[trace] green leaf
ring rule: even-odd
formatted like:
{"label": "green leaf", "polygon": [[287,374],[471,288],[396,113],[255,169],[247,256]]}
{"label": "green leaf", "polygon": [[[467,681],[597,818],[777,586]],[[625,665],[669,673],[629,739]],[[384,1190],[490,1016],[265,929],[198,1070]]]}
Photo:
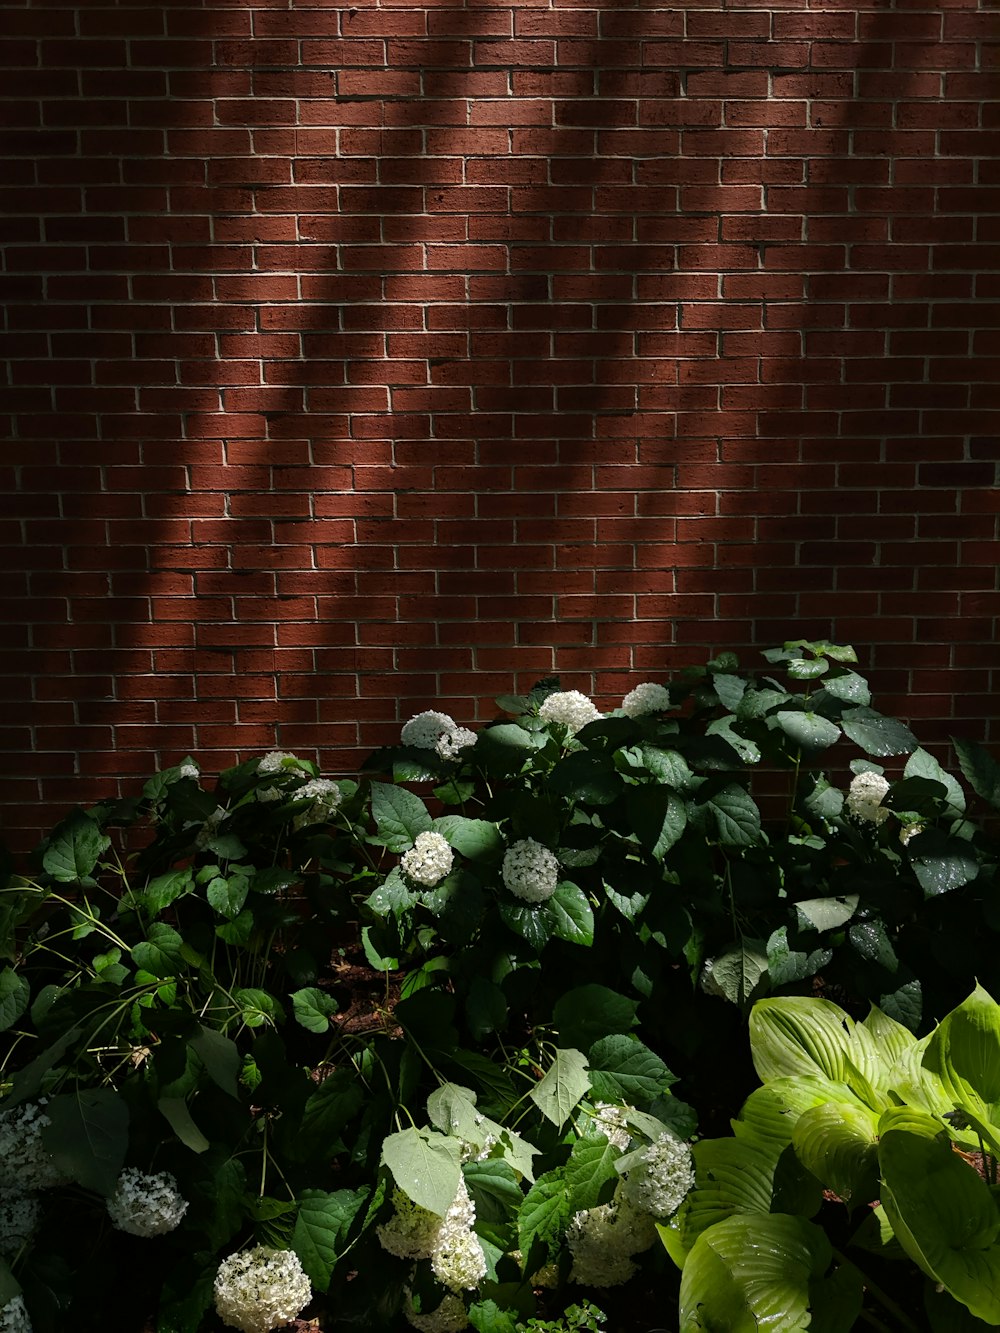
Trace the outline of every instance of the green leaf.
{"label": "green leaf", "polygon": [[781,926],[771,934],[767,942],[767,968],[771,984],[775,986],[787,985],[814,975],[832,959],[832,949],[815,950],[810,953],[794,949],[788,944],[787,927]]}
{"label": "green leaf", "polygon": [[321,1082],[305,1103],[300,1131],[302,1153],[314,1152],[336,1141],[348,1124],[362,1107],[365,1097],[362,1085],[351,1067],[336,1069]]}
{"label": "green leaf", "polygon": [[949,804],[956,813],[961,814],[965,812],[966,806],[965,794],[961,786],[955,778],[951,776],[929,752],[918,747],[909,757],[903,771],[904,779],[919,777],[940,783],[946,788],[946,798]]}
{"label": "green leaf", "polygon": [[599,1038],[615,1033],[627,1033],[637,1025],[638,1001],[630,999],[600,984],[591,983],[568,990],[555,1004],[553,1010],[553,1021],[556,1029],[566,1046],[587,1049]]}
{"label": "green leaf", "polygon": [[798,902],[794,904],[800,930],[812,929],[821,932],[838,928],[850,920],[858,908],[859,898],[857,894],[818,898]]}
{"label": "green leaf", "polygon": [[981,1118],[992,1119],[993,1108],[1000,1105],[1000,1007],[982,987],[977,985],[972,994],[941,1021],[930,1037],[923,1058],[923,1067],[939,1078],[945,1090],[955,1103],[965,1107]]}
{"label": "green leaf", "polygon": [[478,733],[477,754],[489,772],[502,776],[518,774],[531,754],[538,746],[534,734],[515,724],[502,724],[485,728]]}
{"label": "green leaf", "polygon": [[210,1147],[209,1141],[195,1123],[184,1097],[160,1097],[157,1103],[157,1108],[171,1126],[180,1141],[197,1154],[204,1152]]}
{"label": "green leaf", "polygon": [[781,710],[774,715],[781,730],[804,751],[813,752],[828,748],[840,738],[841,729],[828,719],[810,711]]}
{"label": "green leaf", "polygon": [[472,1160],[464,1166],[464,1174],[469,1193],[476,1207],[477,1222],[496,1223],[515,1217],[521,1206],[524,1197],[515,1172],[506,1161],[495,1158]]}
{"label": "green leaf", "polygon": [[583,750],[568,755],[557,763],[549,775],[547,784],[550,790],[568,799],[593,805],[606,805],[617,799],[624,787],[623,781],[614,769],[609,759]]}
{"label": "green leaf", "polygon": [[233,991],[233,998],[240,1010],[243,1022],[249,1027],[253,1028],[268,1024],[275,1026],[284,1020],[284,1013],[281,1005],[273,995],[261,988],[238,988]]}
{"label": "green leaf", "polygon": [[215,935],[227,943],[241,948],[247,946],[256,925],[253,910],[247,909],[242,911],[232,921],[222,921],[215,926]]}
{"label": "green leaf", "polygon": [[459,815],[447,815],[434,820],[433,830],[440,833],[456,851],[471,861],[496,859],[503,855],[505,844],[495,824],[485,820],[467,818]]}
{"label": "green leaf", "polygon": [[607,1187],[610,1182],[617,1181],[618,1175],[614,1165],[621,1155],[618,1148],[611,1146],[604,1136],[592,1139],[584,1138],[576,1140],[564,1169],[564,1178],[569,1197],[569,1209],[570,1213],[592,1208],[606,1201],[611,1192]]}
{"label": "green leaf", "polygon": [[647,1107],[666,1091],[676,1080],[659,1056],[637,1039],[626,1035],[613,1034],[594,1043],[589,1052],[590,1082],[595,1098],[617,1103],[628,1103],[641,1109]]}
{"label": "green leaf", "polygon": [[883,1133],[879,1145],[879,1160],[883,1176],[882,1203],[899,1243],[914,1262],[980,1318],[994,1326],[1000,1323],[1000,1213],[987,1183],[946,1143],[917,1133],[890,1129]]}
{"label": "green leaf", "polygon": [[390,851],[403,854],[414,845],[417,835],[422,832],[431,831],[433,822],[423,802],[417,796],[403,788],[380,782],[372,782],[371,787],[371,810],[378,832],[379,841]]}
{"label": "green leaf", "polygon": [[550,1252],[555,1252],[562,1234],[570,1219],[569,1201],[567,1191],[561,1176],[555,1173],[547,1173],[534,1184],[524,1200],[518,1219],[519,1247],[524,1255],[528,1255],[536,1239],[547,1246]]}
{"label": "green leaf", "polygon": [[366,1186],[354,1191],[343,1189],[332,1193],[309,1189],[301,1191],[298,1196],[298,1212],[291,1240],[291,1248],[297,1255],[314,1288],[322,1293],[328,1290],[331,1276],[351,1226],[370,1192]]}
{"label": "green leaf", "polygon": [[725,740],[736,752],[740,759],[747,764],[755,764],[760,762],[762,756],[759,746],[752,740],[740,734],[735,728],[737,719],[728,716],[723,718],[713,720],[706,728],[706,736],[718,736]]}
{"label": "green leaf", "polygon": [[382,1160],[391,1172],[397,1185],[416,1204],[443,1217],[454,1200],[457,1192],[460,1174],[460,1145],[457,1140],[434,1132],[411,1127],[386,1137],[382,1146]]}
{"label": "green leaf", "polygon": [[524,938],[539,953],[551,937],[555,927],[555,920],[551,914],[536,907],[522,903],[501,899],[498,903],[499,914],[504,923],[513,931]]}
{"label": "green leaf", "polygon": [[392,869],[384,881],[367,897],[366,904],[373,912],[382,917],[392,914],[398,918],[411,909],[419,900],[420,894],[409,887],[398,865]]}
{"label": "green leaf", "polygon": [[466,1012],[466,1018],[470,1032],[476,1041],[481,1041],[492,1032],[502,1031],[506,1025],[508,1011],[506,998],[501,988],[487,978],[479,975],[473,978],[470,986]]}
{"label": "green leaf", "polygon": [[861,706],[868,706],[871,701],[871,694],[867,681],[860,674],[850,671],[846,671],[840,675],[832,677],[824,681],[823,687],[827,693],[842,701]]}
{"label": "green leaf", "polygon": [[587,896],[578,886],[568,881],[561,881],[544,906],[553,923],[553,935],[572,943],[590,947],[594,938],[594,922],[593,913]]}
{"label": "green leaf", "polygon": [[399,961],[397,957],[389,955],[384,955],[374,942],[372,938],[372,927],[364,926],[361,933],[362,944],[366,959],[371,967],[380,972],[393,971],[399,968]]}
{"label": "green leaf", "polygon": [[46,1111],[51,1123],[42,1130],[42,1142],[61,1171],[86,1189],[105,1196],[112,1194],[123,1165],[128,1145],[129,1112],[127,1104],[118,1093],[106,1088],[85,1088],[73,1093],[61,1094],[49,1099]]}
{"label": "green leaf", "polygon": [[842,715],[841,725],[846,735],[870,755],[881,757],[910,753],[917,748],[918,742],[908,727],[897,719],[886,717],[867,707],[859,707],[847,711]]}
{"label": "green leaf", "polygon": [[882,921],[876,918],[870,920],[853,924],[848,933],[851,944],[860,957],[875,963],[890,972],[895,972],[899,965],[897,956]]}
{"label": "green leaf", "polygon": [[696,1143],[692,1148],[695,1165],[695,1183],[678,1216],[682,1246],[689,1251],[701,1233],[729,1217],[742,1214],[763,1215],[771,1211],[775,1167],[782,1149],[772,1143],[733,1139],[707,1139]]}
{"label": "green leaf", "polygon": [[870,1202],[878,1197],[878,1164],[877,1160],[878,1118],[872,1111],[846,1102],[831,1102],[807,1110],[799,1117],[792,1131],[792,1142],[799,1160],[826,1187],[853,1206]]}
{"label": "green leaf", "polygon": [[498,1136],[502,1128],[478,1111],[476,1106],[477,1096],[472,1090],[453,1083],[444,1083],[428,1096],[427,1103],[428,1117],[433,1125],[444,1133],[457,1138],[479,1150],[484,1147],[489,1136]]}
{"label": "green leaf", "polygon": [[640,751],[641,759],[644,767],[663,784],[682,792],[688,789],[694,781],[694,775],[683,757],[676,751],[666,750],[653,746],[641,746]]}
{"label": "green leaf", "polygon": [[42,857],[42,863],[45,870],[61,883],[80,883],[87,886],[95,884],[91,874],[100,856],[110,845],[110,838],[102,833],[98,825],[92,818],[78,811],[70,816],[56,827]]}
{"label": "green leaf", "polygon": [[236,1099],[239,1095],[237,1079],[241,1066],[241,1055],[234,1041],[217,1030],[199,1024],[197,1032],[190,1040],[190,1045],[202,1062],[211,1079],[225,1092]]}
{"label": "green leaf", "polygon": [[0,1309],[21,1294],[22,1288],[6,1263],[0,1258]]}
{"label": "green leaf", "polygon": [[239,914],[245,903],[249,892],[250,880],[246,875],[234,874],[227,878],[217,877],[207,885],[206,896],[211,908],[230,920]]}
{"label": "green leaf", "polygon": [[290,996],[296,1021],[307,1030],[322,1035],[329,1031],[331,1016],[337,1012],[338,1004],[330,994],[316,987],[299,989]]}
{"label": "green leaf", "polygon": [[747,1004],[768,973],[768,954],[763,941],[745,938],[741,942],[720,955],[705,962],[701,978],[701,985],[705,993],[723,998],[740,1007]]}
{"label": "green leaf", "polygon": [[721,844],[732,846],[751,846],[759,842],[761,831],[759,809],[748,792],[739,785],[730,784],[710,797],[707,803],[715,818]]}
{"label": "green leaf", "polygon": [[824,675],[829,671],[829,663],[822,658],[814,659],[809,659],[798,657],[794,657],[786,663],[786,670],[791,678],[797,680],[812,680]]}
{"label": "green leaf", "polygon": [[996,809],[1000,805],[1000,766],[983,746],[975,743],[952,738],[952,742],[963,774],[976,794]]}
{"label": "green leaf", "polygon": [[827,1000],[804,997],[779,997],[759,1000],[752,1009],[749,1020],[749,1029],[753,1062],[758,1076],[764,1083],[787,1076],[819,1074],[838,1083],[848,1082],[849,1066],[855,1053],[852,1038],[854,1021],[838,1006]]}
{"label": "green leaf", "polygon": [[578,1049],[556,1049],[551,1065],[541,1080],[530,1089],[529,1096],[545,1117],[559,1128],[564,1124],[575,1107],[591,1087],[587,1074],[587,1059]]}
{"label": "green leaf", "polygon": [[194,883],[190,870],[168,872],[149,881],[142,892],[142,900],[146,910],[155,915],[180,897],[192,891]]}
{"label": "green leaf", "polygon": [[523,1326],[518,1324],[515,1317],[490,1298],[471,1305],[468,1310],[469,1323],[479,1333],[518,1333]]}
{"label": "green leaf", "polygon": [[6,967],[0,974],[0,1031],[9,1029],[28,1008],[30,997],[30,986],[26,978],[19,975],[10,967]]}
{"label": "green leaf", "polygon": [[186,967],[183,951],[184,942],[180,934],[171,925],[155,921],[148,929],[146,940],[138,942],[131,950],[132,959],[137,967],[159,978],[169,978],[184,972]]}
{"label": "green leaf", "polygon": [[938,829],[928,828],[914,840],[910,860],[916,877],[928,899],[948,892],[976,879],[980,869],[979,862],[969,849],[969,844],[957,838],[949,837]]}
{"label": "green leaf", "polygon": [[735,713],[742,699],[747,687],[746,681],[740,677],[723,673],[715,673],[712,678],[712,682],[716,695],[724,707],[730,712]]}
{"label": "green leaf", "polygon": [[723,1330],[727,1333],[754,1333],[765,1328],[771,1333],[795,1333],[809,1325],[810,1283],[822,1276],[830,1264],[832,1253],[828,1240],[820,1229],[802,1218],[778,1214],[754,1216],[732,1216],[700,1234],[687,1258],[681,1277],[679,1314],[681,1329]]}
{"label": "green leaf", "polygon": [[633,829],[643,846],[658,860],[662,860],[667,851],[678,841],[685,829],[687,818],[684,804],[675,793],[664,786],[648,786],[631,791],[628,802],[628,814]]}

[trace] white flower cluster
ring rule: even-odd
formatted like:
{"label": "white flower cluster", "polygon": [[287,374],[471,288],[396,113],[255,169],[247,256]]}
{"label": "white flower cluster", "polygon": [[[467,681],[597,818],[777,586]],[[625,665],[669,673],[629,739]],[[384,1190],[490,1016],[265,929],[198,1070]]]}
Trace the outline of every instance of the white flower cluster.
{"label": "white flower cluster", "polygon": [[890,789],[890,784],[883,776],[869,771],[863,771],[855,776],[851,782],[846,802],[849,813],[857,819],[881,825],[889,817],[890,811],[881,805],[881,801]]}
{"label": "white flower cluster", "polygon": [[925,829],[925,824],[920,821],[914,821],[902,827],[899,833],[899,840],[904,846],[909,844],[912,839],[920,834]]}
{"label": "white flower cluster", "polygon": [[187,760],[179,766],[177,774],[178,779],[182,779],[189,778],[197,780],[200,776],[200,770],[197,764],[191,760]]}
{"label": "white flower cluster", "polygon": [[[258,762],[256,769],[258,775],[278,774],[283,772],[289,767],[296,767],[300,762],[292,752],[272,751],[261,758]],[[293,761],[291,765],[286,764],[286,761]]]}
{"label": "white flower cluster", "polygon": [[134,1168],[125,1168],[120,1174],[114,1191],[107,1201],[107,1210],[112,1223],[116,1229],[141,1237],[153,1237],[173,1231],[180,1223],[189,1205],[179,1192],[176,1179],[169,1171],[149,1176]]}
{"label": "white flower cluster", "polygon": [[22,1296],[18,1295],[9,1300],[0,1310],[0,1333],[32,1333],[32,1325]]}
{"label": "white flower cluster", "polygon": [[459,1297],[452,1293],[447,1294],[437,1308],[426,1313],[417,1313],[413,1306],[411,1293],[407,1292],[404,1312],[409,1323],[421,1333],[458,1333],[469,1325],[465,1306]]}
{"label": "white flower cluster", "polygon": [[334,781],[326,779],[312,779],[294,791],[293,796],[296,801],[309,799],[313,802],[307,809],[295,816],[294,823],[296,828],[327,822],[341,802],[341,791],[339,785]]}
{"label": "white flower cluster", "polygon": [[526,902],[539,903],[551,897],[558,885],[559,865],[557,858],[551,851],[531,838],[513,843],[504,856],[502,867],[502,878],[509,891]]}
{"label": "white flower cluster", "polygon": [[452,730],[441,733],[434,747],[439,757],[445,760],[454,760],[459,758],[462,752],[476,745],[477,737],[475,732],[467,728],[456,726]]}
{"label": "white flower cluster", "polygon": [[555,722],[564,725],[570,733],[574,734],[586,725],[602,716],[590,699],[579,691],[564,691],[548,695],[539,709],[539,717],[546,722]]}
{"label": "white flower cluster", "polygon": [[436,749],[442,736],[457,730],[457,724],[450,716],[431,710],[418,713],[403,725],[401,733],[401,744],[422,749]]}
{"label": "white flower cluster", "polygon": [[611,1145],[623,1151],[627,1149],[632,1138],[626,1122],[628,1113],[635,1108],[600,1101],[595,1104],[596,1113],[591,1123],[591,1128],[594,1133],[603,1134]]}
{"label": "white flower cluster", "polygon": [[443,1218],[417,1205],[399,1187],[393,1192],[394,1215],[387,1223],[377,1228],[378,1237],[384,1249],[398,1257],[415,1259],[430,1258],[435,1278],[453,1292],[475,1289],[487,1272],[484,1252],[474,1232],[475,1209],[464,1180],[461,1176],[456,1196]]}
{"label": "white flower cluster", "polygon": [[695,1184],[695,1174],[692,1154],[688,1145],[670,1133],[663,1133],[651,1144],[642,1150],[635,1164],[624,1175],[622,1187],[624,1196],[636,1209],[662,1220],[672,1217]]}
{"label": "white flower cluster", "polygon": [[0,1256],[11,1259],[32,1236],[37,1228],[40,1215],[40,1204],[37,1195],[16,1190],[2,1189],[0,1193]]}
{"label": "white flower cluster", "polygon": [[671,705],[670,695],[666,688],[654,682],[644,682],[632,689],[623,699],[621,709],[630,719],[667,710]]}
{"label": "white flower cluster", "polygon": [[403,855],[400,863],[403,871],[410,880],[427,887],[434,887],[451,872],[454,858],[452,849],[444,837],[436,832],[428,831],[417,834],[414,846]]}
{"label": "white flower cluster", "polygon": [[48,1103],[44,1098],[37,1103],[28,1103],[0,1113],[0,1188],[22,1191],[47,1188],[63,1182],[65,1178],[44,1146],[41,1138],[42,1130],[52,1122],[42,1108]]}
{"label": "white flower cluster", "polygon": [[655,1225],[649,1215],[635,1208],[624,1194],[620,1183],[611,1202],[575,1214],[566,1232],[566,1241],[573,1258],[570,1280],[586,1286],[605,1287],[620,1285],[628,1281],[638,1269],[632,1257],[650,1247],[656,1237]]}
{"label": "white flower cluster", "polygon": [[269,1333],[294,1319],[313,1296],[310,1284],[296,1253],[257,1245],[253,1250],[239,1252],[223,1260],[218,1269],[214,1282],[215,1310],[224,1323],[247,1333]]}

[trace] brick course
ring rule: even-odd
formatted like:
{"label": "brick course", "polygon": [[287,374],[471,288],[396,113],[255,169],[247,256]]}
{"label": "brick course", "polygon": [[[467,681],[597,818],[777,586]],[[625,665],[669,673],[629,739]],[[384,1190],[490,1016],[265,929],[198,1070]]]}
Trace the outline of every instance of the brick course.
{"label": "brick course", "polygon": [[345,773],[415,710],[442,705],[464,723],[490,716],[492,695],[554,671],[610,707],[635,683],[728,647],[753,651],[796,631],[856,642],[883,693],[933,743],[957,731],[996,741],[997,464],[1000,459],[1000,25],[986,0],[891,5],[847,0],[597,5],[591,0],[357,0],[353,4],[7,4],[0,98],[4,158],[2,476],[12,500],[1,523],[7,632],[0,654],[0,730],[9,758],[0,793],[8,834],[22,844],[70,803],[91,801],[190,751],[211,771],[259,748],[296,748]]}

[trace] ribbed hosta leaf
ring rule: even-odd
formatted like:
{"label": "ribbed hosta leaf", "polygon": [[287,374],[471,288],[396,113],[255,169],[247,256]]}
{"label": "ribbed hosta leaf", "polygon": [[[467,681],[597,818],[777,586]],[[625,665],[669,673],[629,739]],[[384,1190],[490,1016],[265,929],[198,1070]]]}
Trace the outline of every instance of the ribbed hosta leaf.
{"label": "ribbed hosta leaf", "polygon": [[699,1235],[708,1228],[736,1214],[766,1215],[770,1212],[774,1171],[780,1151],[759,1143],[734,1139],[717,1139],[698,1142],[693,1147],[697,1179],[678,1218],[683,1246],[690,1249]]}
{"label": "ribbed hosta leaf", "polygon": [[829,1102],[805,1111],[798,1120],[793,1130],[793,1146],[800,1161],[829,1189],[853,1205],[870,1202],[878,1197],[878,1179],[876,1149],[878,1117],[870,1111],[847,1102]]}
{"label": "ribbed hosta leaf", "polygon": [[776,1154],[792,1142],[794,1129],[800,1117],[808,1111],[830,1102],[852,1104],[860,1108],[860,1104],[845,1084],[831,1081],[817,1075],[781,1078],[772,1081],[749,1096],[733,1126],[737,1137],[770,1146]]}
{"label": "ribbed hosta leaf", "polygon": [[852,1053],[853,1020],[831,1001],[801,997],[781,997],[758,1001],[751,1012],[749,1023],[753,1063],[762,1082],[789,1075],[819,1074],[838,1082],[846,1082]]}

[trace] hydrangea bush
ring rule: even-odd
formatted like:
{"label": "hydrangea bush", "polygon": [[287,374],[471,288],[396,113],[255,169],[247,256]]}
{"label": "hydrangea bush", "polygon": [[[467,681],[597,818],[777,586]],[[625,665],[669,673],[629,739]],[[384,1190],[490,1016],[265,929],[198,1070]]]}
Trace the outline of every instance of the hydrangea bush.
{"label": "hydrangea bush", "polygon": [[[737,1058],[748,1006],[761,995],[824,992],[863,1007],[871,998],[909,1030],[996,970],[993,842],[970,816],[966,792],[900,723],[875,711],[851,648],[799,641],[769,653],[765,675],[745,674],[728,654],[674,682],[640,682],[613,708],[551,682],[497,702],[507,715],[474,732],[438,710],[418,713],[358,779],[322,777],[313,764],[283,750],[250,760],[207,783],[193,758],[152,778],[140,796],[74,812],[45,840],[37,875],[11,881],[0,898],[0,1031],[7,1035],[0,1090],[0,1302],[43,1330],[102,1328],[102,1294],[112,1285],[164,1333],[265,1332],[300,1314],[325,1328],[518,1331],[596,1291],[620,1322],[642,1288],[658,1310],[677,1299],[678,1279],[655,1236],[680,1212],[695,1180],[690,1141],[737,1109],[752,1079]],[[1000,793],[1000,768],[977,746],[958,747],[971,789],[989,805]]]}

